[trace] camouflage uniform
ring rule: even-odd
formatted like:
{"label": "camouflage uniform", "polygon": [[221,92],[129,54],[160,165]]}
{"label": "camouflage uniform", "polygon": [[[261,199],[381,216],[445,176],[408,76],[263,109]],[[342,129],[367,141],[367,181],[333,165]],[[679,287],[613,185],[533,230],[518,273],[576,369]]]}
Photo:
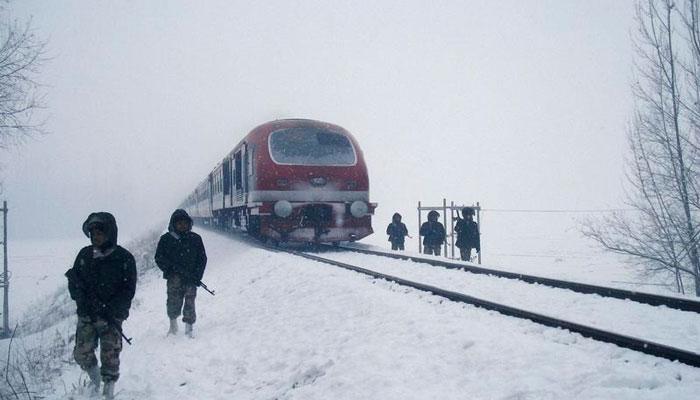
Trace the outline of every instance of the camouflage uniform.
{"label": "camouflage uniform", "polygon": [[[167,280],[167,314],[170,319],[175,319],[180,316],[181,310],[183,316],[182,320],[186,323],[193,324],[196,320],[195,302],[196,294],[196,285],[186,283],[180,275],[173,273]],[[184,308],[183,306],[184,299]]]}
{"label": "camouflage uniform", "polygon": [[[76,342],[73,354],[76,361],[85,371],[97,365],[97,360],[95,354],[99,339],[100,349],[101,375],[103,381],[116,381],[119,377],[119,366],[120,364],[119,355],[122,349],[122,337],[118,329],[112,326],[104,319],[97,317],[93,323],[92,317],[79,317],[75,337]],[[116,324],[121,327],[122,320],[115,320]]]}
{"label": "camouflage uniform", "polygon": [[111,214],[102,212],[91,214],[83,225],[83,230],[89,237],[91,227],[99,225],[107,237],[106,243],[99,247],[91,245],[80,250],[72,268],[66,272],[71,298],[76,301],[78,318],[73,356],[82,369],[89,371],[97,366],[95,351],[99,343],[100,347],[101,373],[103,382],[115,382],[119,377],[119,355],[122,348],[122,338],[119,330],[123,321],[128,318],[131,302],[134,297],[137,277],[135,261],[131,253],[117,244],[117,229],[116,222]]}

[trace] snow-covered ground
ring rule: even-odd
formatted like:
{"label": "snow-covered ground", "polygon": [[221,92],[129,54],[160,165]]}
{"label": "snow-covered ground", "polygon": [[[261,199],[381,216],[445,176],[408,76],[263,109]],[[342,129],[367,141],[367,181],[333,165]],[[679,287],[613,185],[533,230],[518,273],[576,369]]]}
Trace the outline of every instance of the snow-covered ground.
{"label": "snow-covered ground", "polygon": [[[255,248],[219,234],[202,231],[210,260],[204,281],[218,293],[213,297],[202,291],[198,293],[198,319],[195,339],[166,337],[165,282],[154,269],[140,279],[130,319],[123,328],[134,340],[134,346],[125,345],[122,355],[122,376],[117,385],[117,399],[360,399],[559,399],[563,398],[636,399],[695,399],[700,382],[699,369],[587,339],[575,334],[445,300],[432,295],[312,261]],[[82,398],[74,388],[85,377],[74,363],[61,366],[47,399]],[[69,317],[45,332],[21,339],[26,347],[56,333],[68,340],[74,328],[75,318]],[[60,357],[70,361],[71,342]],[[7,341],[0,342],[0,358],[5,355]]]}

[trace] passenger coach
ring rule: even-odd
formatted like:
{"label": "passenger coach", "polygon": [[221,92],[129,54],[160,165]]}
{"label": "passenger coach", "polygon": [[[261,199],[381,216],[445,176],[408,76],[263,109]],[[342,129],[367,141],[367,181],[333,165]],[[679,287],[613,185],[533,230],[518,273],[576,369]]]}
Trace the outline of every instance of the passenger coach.
{"label": "passenger coach", "polygon": [[312,120],[290,119],[269,122],[255,128],[228,154],[185,200],[182,206],[197,221],[224,229],[239,227],[258,237],[280,242],[330,242],[355,241],[372,233],[371,220],[376,204],[369,202],[369,180],[362,151],[351,134],[337,125]]}

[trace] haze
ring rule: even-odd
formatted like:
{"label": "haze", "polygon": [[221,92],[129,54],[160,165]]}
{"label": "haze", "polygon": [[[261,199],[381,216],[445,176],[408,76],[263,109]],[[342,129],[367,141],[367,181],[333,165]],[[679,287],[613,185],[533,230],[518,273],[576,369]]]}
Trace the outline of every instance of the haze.
{"label": "haze", "polygon": [[[380,239],[393,211],[404,213],[412,233],[416,234],[416,201],[437,204],[444,198],[467,204],[478,201],[487,209],[593,209],[621,207],[626,125],[632,110],[631,91],[633,4],[626,1],[398,1],[394,2],[314,1],[241,2],[237,1],[23,1],[9,5],[13,16],[23,21],[31,16],[38,35],[48,38],[51,59],[38,78],[47,86],[46,128],[50,133],[3,155],[4,194],[10,203],[10,234],[16,238],[75,237],[87,213],[97,210],[111,211],[117,217],[123,237],[135,237],[147,229],[161,226],[180,201],[247,132],[261,123],[278,118],[301,117],[333,122],[351,131],[361,144],[369,167],[371,200],[379,204],[374,225]],[[499,221],[483,228],[492,247],[508,248],[510,227],[549,230],[547,223],[529,226],[530,215],[510,214],[491,219],[487,210],[484,222]]]}

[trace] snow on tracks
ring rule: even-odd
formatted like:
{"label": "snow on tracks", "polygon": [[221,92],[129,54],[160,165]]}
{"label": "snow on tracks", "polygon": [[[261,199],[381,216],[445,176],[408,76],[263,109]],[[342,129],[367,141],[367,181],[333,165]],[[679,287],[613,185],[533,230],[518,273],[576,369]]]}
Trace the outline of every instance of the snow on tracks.
{"label": "snow on tracks", "polygon": [[651,306],[631,301],[580,293],[537,284],[531,284],[515,280],[434,267],[424,263],[396,260],[385,257],[347,252],[326,252],[322,256],[338,261],[361,265],[378,272],[416,281],[506,305],[625,335],[640,338],[668,346],[680,348],[700,354],[700,314],[672,309],[662,306]]}

